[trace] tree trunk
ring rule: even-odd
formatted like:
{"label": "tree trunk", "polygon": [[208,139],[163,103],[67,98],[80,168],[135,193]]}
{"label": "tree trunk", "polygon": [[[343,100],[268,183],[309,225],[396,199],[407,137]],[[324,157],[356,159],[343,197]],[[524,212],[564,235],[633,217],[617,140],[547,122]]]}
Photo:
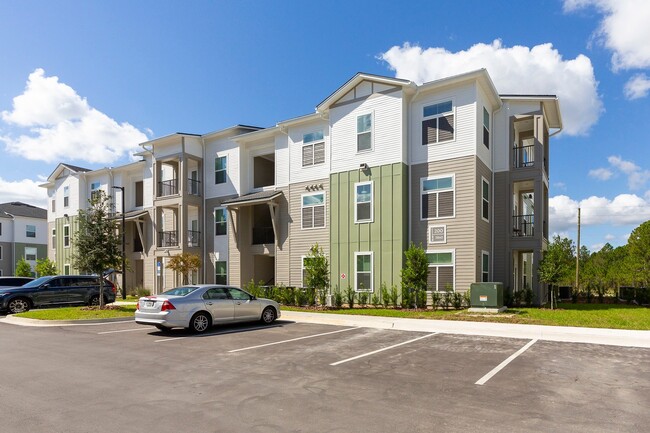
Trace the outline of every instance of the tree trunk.
{"label": "tree trunk", "polygon": [[104,280],[100,273],[99,282],[99,289],[100,287],[99,296],[99,309],[104,309],[105,306],[104,301]]}

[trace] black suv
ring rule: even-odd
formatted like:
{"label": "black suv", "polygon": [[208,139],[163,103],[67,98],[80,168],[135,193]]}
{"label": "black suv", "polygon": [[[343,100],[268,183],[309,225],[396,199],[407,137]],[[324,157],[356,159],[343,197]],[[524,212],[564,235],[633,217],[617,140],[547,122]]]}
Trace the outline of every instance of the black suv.
{"label": "black suv", "polygon": [[[74,275],[73,276],[48,276],[39,278],[19,287],[5,288],[0,288],[0,311],[7,311],[12,314],[27,311],[32,308],[36,307],[56,305],[99,305],[99,276]],[[104,303],[110,303],[115,301],[116,287],[109,281],[104,279]]]}
{"label": "black suv", "polygon": [[5,276],[0,276],[0,286],[5,287],[16,287],[21,286],[29,282],[34,280],[34,278],[28,277]]}

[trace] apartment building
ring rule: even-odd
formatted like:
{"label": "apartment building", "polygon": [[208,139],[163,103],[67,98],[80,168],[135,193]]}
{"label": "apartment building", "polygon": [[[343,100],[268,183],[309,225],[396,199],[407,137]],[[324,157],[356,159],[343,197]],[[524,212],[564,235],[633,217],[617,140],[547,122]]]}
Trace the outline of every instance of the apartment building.
{"label": "apartment building", "polygon": [[16,264],[22,259],[26,260],[31,266],[35,277],[36,261],[47,257],[47,225],[46,221],[47,210],[20,202],[0,203],[0,276],[11,276],[15,275]]}
{"label": "apartment building", "polygon": [[[126,280],[128,285],[141,285],[159,292],[178,283],[178,277],[166,269],[167,258],[187,250],[203,257],[203,267],[191,278],[198,282],[244,285],[251,280],[302,287],[304,260],[311,246],[318,242],[330,260],[332,286],[376,293],[382,283],[399,285],[405,250],[411,242],[425,247],[429,261],[429,290],[467,290],[473,281],[501,281],[509,290],[534,289],[537,304],[546,300],[546,287],[537,280],[536,269],[548,241],[549,140],[562,126],[558,99],[551,95],[499,95],[485,69],[418,85],[408,80],[358,73],[316,106],[313,114],[283,121],[268,129],[241,125],[202,135],[177,133],[141,144],[140,161],[126,166],[90,171],[62,163],[47,181],[48,194],[59,210],[48,213],[50,229],[68,236],[74,228],[74,214],[97,188],[115,197],[116,211],[121,213],[118,186],[125,186],[128,256],[133,269]],[[68,242],[56,236],[49,252],[66,266]],[[58,205],[68,194],[68,213]]]}

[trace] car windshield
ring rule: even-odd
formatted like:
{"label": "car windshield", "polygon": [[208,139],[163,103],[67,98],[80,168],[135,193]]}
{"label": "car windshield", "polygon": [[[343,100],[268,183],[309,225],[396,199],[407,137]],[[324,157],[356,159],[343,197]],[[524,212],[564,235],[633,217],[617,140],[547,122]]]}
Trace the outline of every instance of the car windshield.
{"label": "car windshield", "polygon": [[44,276],[46,277],[41,277],[37,279],[31,281],[23,285],[22,287],[37,287],[46,282],[48,281],[53,277],[48,276]]}
{"label": "car windshield", "polygon": [[199,288],[200,287],[192,286],[186,286],[184,287],[180,287],[168,290],[162,293],[162,295],[184,296],[189,295],[187,294],[191,293]]}

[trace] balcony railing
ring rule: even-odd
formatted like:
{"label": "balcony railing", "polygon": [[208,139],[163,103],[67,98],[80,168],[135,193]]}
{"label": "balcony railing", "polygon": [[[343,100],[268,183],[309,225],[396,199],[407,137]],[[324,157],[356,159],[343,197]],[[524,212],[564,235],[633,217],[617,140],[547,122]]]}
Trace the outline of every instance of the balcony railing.
{"label": "balcony railing", "polygon": [[188,240],[187,238],[188,247],[199,247],[200,245],[200,238],[201,232],[199,231],[188,230]]}
{"label": "balcony railing", "polygon": [[253,229],[253,238],[252,243],[253,245],[266,244],[270,244],[275,242],[275,237],[274,232],[272,227],[257,227]]}
{"label": "balcony railing", "polygon": [[178,240],[177,231],[162,231],[158,233],[158,247],[171,247],[178,246]]}
{"label": "balcony railing", "polygon": [[515,146],[513,149],[513,167],[516,168],[533,167],[535,162],[535,145],[530,145],[526,146]]}
{"label": "balcony railing", "polygon": [[534,236],[534,214],[528,215],[517,215],[513,216],[513,236],[520,237],[530,237]]}
{"label": "balcony railing", "polygon": [[178,188],[177,179],[170,179],[172,180],[158,181],[158,192],[157,196],[160,197],[178,194]]}
{"label": "balcony railing", "polygon": [[190,195],[201,196],[201,183],[199,180],[193,179],[189,178],[191,179],[188,179],[188,192]]}

